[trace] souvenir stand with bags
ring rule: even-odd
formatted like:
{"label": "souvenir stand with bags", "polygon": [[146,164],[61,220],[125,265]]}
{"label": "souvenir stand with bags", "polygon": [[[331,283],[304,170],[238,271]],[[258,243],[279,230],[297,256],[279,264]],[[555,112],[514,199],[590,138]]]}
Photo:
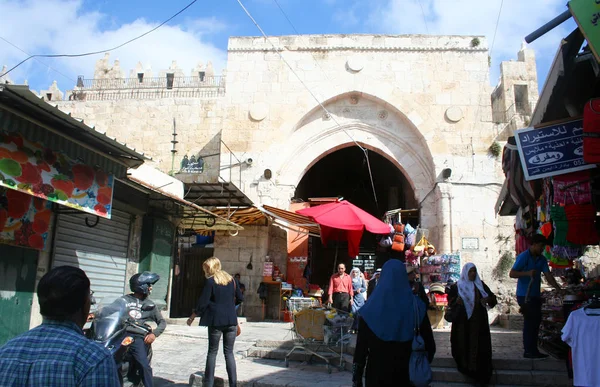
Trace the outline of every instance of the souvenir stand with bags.
{"label": "souvenir stand with bags", "polygon": [[447,254],[426,256],[421,259],[421,264],[420,268],[421,274],[421,279],[425,288],[429,291],[428,294],[430,301],[431,309],[428,314],[434,328],[442,328],[444,325],[444,315],[448,306],[446,287],[458,281],[460,277],[461,263],[461,257],[459,252],[454,254]]}

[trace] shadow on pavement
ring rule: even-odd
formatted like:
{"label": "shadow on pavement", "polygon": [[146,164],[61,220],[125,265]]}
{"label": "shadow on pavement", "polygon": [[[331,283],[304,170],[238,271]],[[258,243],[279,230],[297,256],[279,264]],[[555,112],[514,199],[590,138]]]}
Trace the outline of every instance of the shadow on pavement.
{"label": "shadow on pavement", "polygon": [[160,377],[153,377],[154,386],[157,387],[184,387],[182,386],[188,387],[189,383],[178,382],[174,382]]}

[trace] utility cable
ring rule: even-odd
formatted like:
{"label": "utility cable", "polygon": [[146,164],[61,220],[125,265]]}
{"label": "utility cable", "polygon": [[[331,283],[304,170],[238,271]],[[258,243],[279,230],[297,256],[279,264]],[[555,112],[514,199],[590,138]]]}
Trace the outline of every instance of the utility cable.
{"label": "utility cable", "polygon": [[[374,199],[378,208],[378,202],[375,190],[370,162],[368,154],[366,149],[357,144],[364,154],[364,157],[366,161],[369,174],[371,182],[371,187],[373,191]],[[301,35],[278,1],[279,0],[273,0],[285,18],[296,34],[296,35],[301,36]],[[311,55],[316,64],[320,68],[321,72],[330,83],[332,83],[327,74],[320,65],[318,61],[311,51]],[[327,114],[331,115],[325,110]],[[355,143],[354,139],[350,136]]]}
{"label": "utility cable", "polygon": [[420,6],[421,9],[424,22],[427,34],[429,34],[428,22],[427,21],[425,12],[423,7],[422,0],[418,0],[418,2]]}
{"label": "utility cable", "polygon": [[[52,67],[46,63],[36,58],[35,59],[36,61],[47,67],[51,70],[59,74],[65,78],[71,81],[73,81],[73,79],[67,75]],[[20,51],[29,56],[31,56],[32,55],[25,51],[24,50],[13,43],[9,41],[5,38],[1,36],[0,35],[0,40],[2,40],[16,49]]]}
{"label": "utility cable", "polygon": [[336,125],[361,149],[367,158],[367,164],[369,168],[369,173],[371,177],[371,184],[373,191],[375,202],[377,203],[376,193],[374,183],[372,179],[372,174],[369,161],[368,163],[367,149],[360,145],[354,138],[337,120],[325,107],[323,104],[310,89],[292,67],[282,54],[280,49],[275,46],[264,31],[260,26],[241,1],[242,0],[236,0],[242,9],[261,33],[267,42],[271,45],[274,50],[289,69],[317,103],[325,113],[329,117],[333,120]]}
{"label": "utility cable", "polygon": [[145,36],[155,31],[182,13],[199,0],[192,0],[189,4],[172,16],[157,26],[146,32],[123,43],[115,47],[108,49],[97,51],[84,53],[74,54],[41,54],[31,55],[4,73],[0,75],[1,76],[6,75],[18,67],[22,64],[33,58],[37,58],[42,57],[51,58],[68,57],[66,58],[81,57],[95,55],[104,53],[116,50]]}

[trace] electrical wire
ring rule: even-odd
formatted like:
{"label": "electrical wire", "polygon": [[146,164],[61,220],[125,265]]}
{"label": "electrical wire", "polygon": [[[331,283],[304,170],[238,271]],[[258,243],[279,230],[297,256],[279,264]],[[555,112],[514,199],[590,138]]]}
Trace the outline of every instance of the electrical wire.
{"label": "electrical wire", "polygon": [[[35,59],[36,61],[47,67],[51,70],[59,74],[65,78],[71,81],[73,81],[73,79],[67,75],[54,68],[42,61],[36,58]],[[24,50],[13,43],[9,41],[5,38],[1,36],[0,35],[0,40],[2,40],[16,49],[20,51],[29,56],[31,56],[32,55],[25,51]]]}
{"label": "electrical wire", "polygon": [[[334,122],[354,143],[357,146],[362,150],[367,159],[367,163],[371,180],[371,185],[373,192],[375,202],[378,204],[372,173],[368,159],[367,149],[360,145],[354,138],[337,120],[334,115],[330,114],[323,104],[310,89],[292,67],[282,54],[280,49],[277,48],[272,42],[262,28],[250,13],[241,1],[242,0],[236,0],[248,17],[262,34],[265,39],[271,46],[285,64],[311,96],[317,103],[327,116],[331,118]],[[283,12],[282,7],[278,8]],[[286,17],[291,24],[291,21]]]}
{"label": "electrical wire", "polygon": [[0,76],[4,76],[11,72],[22,64],[33,58],[37,58],[42,57],[51,58],[68,57],[66,58],[81,57],[95,55],[104,53],[116,50],[145,36],[155,31],[182,13],[199,0],[193,0],[187,5],[172,16],[157,26],[146,32],[123,43],[115,47],[108,49],[98,51],[75,54],[41,54],[31,55],[4,73],[0,75]]}
{"label": "electrical wire", "polygon": [[423,7],[422,0],[418,0],[418,2],[420,6],[421,9],[424,22],[427,34],[429,34],[428,22],[427,21],[425,12]]}
{"label": "electrical wire", "polygon": [[[491,67],[491,60],[497,35],[500,20],[502,13],[503,6],[504,0],[501,0],[495,27],[494,30],[494,34],[492,39],[492,43],[490,47],[489,55],[490,65]],[[483,89],[485,85],[485,80],[479,89],[478,98],[477,111],[475,117],[475,123],[480,122],[481,118],[481,94],[483,93]],[[476,124],[471,131],[471,142],[472,140],[472,135],[475,130]],[[472,144],[471,149],[472,153],[475,153]],[[473,170],[474,168],[474,158],[473,160]]]}

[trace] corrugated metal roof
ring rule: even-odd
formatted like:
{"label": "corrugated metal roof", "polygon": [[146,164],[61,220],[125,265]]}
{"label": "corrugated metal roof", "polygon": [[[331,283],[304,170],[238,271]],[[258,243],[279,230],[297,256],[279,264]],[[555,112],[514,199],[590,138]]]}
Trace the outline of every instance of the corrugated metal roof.
{"label": "corrugated metal roof", "polygon": [[290,211],[265,205],[263,206],[256,206],[244,208],[220,208],[213,210],[213,212],[238,224],[245,225],[266,225],[268,219],[271,219],[284,227],[296,229],[300,228],[305,230],[312,235],[316,236],[320,236],[320,230],[319,225],[307,217]]}
{"label": "corrugated metal roof", "polygon": [[72,117],[69,113],[62,112],[57,106],[51,105],[29,90],[29,86],[19,85],[10,85],[2,84],[0,88],[0,104],[18,111],[44,123],[50,122],[57,125],[61,135],[78,140],[94,148],[97,152],[107,154],[119,160],[125,165],[131,168],[137,167],[150,158],[124,143],[120,142],[85,124],[83,120]]}
{"label": "corrugated metal roof", "polygon": [[[184,229],[192,230],[196,231],[225,229],[230,230],[243,230],[243,227],[229,220],[194,203],[188,201],[154,186],[147,182],[146,182],[128,175],[129,180],[149,190],[153,191],[178,203],[184,206],[184,218],[181,224]],[[208,219],[214,219],[214,226],[208,226],[206,220]],[[203,222],[198,222],[199,218],[205,221]]]}

